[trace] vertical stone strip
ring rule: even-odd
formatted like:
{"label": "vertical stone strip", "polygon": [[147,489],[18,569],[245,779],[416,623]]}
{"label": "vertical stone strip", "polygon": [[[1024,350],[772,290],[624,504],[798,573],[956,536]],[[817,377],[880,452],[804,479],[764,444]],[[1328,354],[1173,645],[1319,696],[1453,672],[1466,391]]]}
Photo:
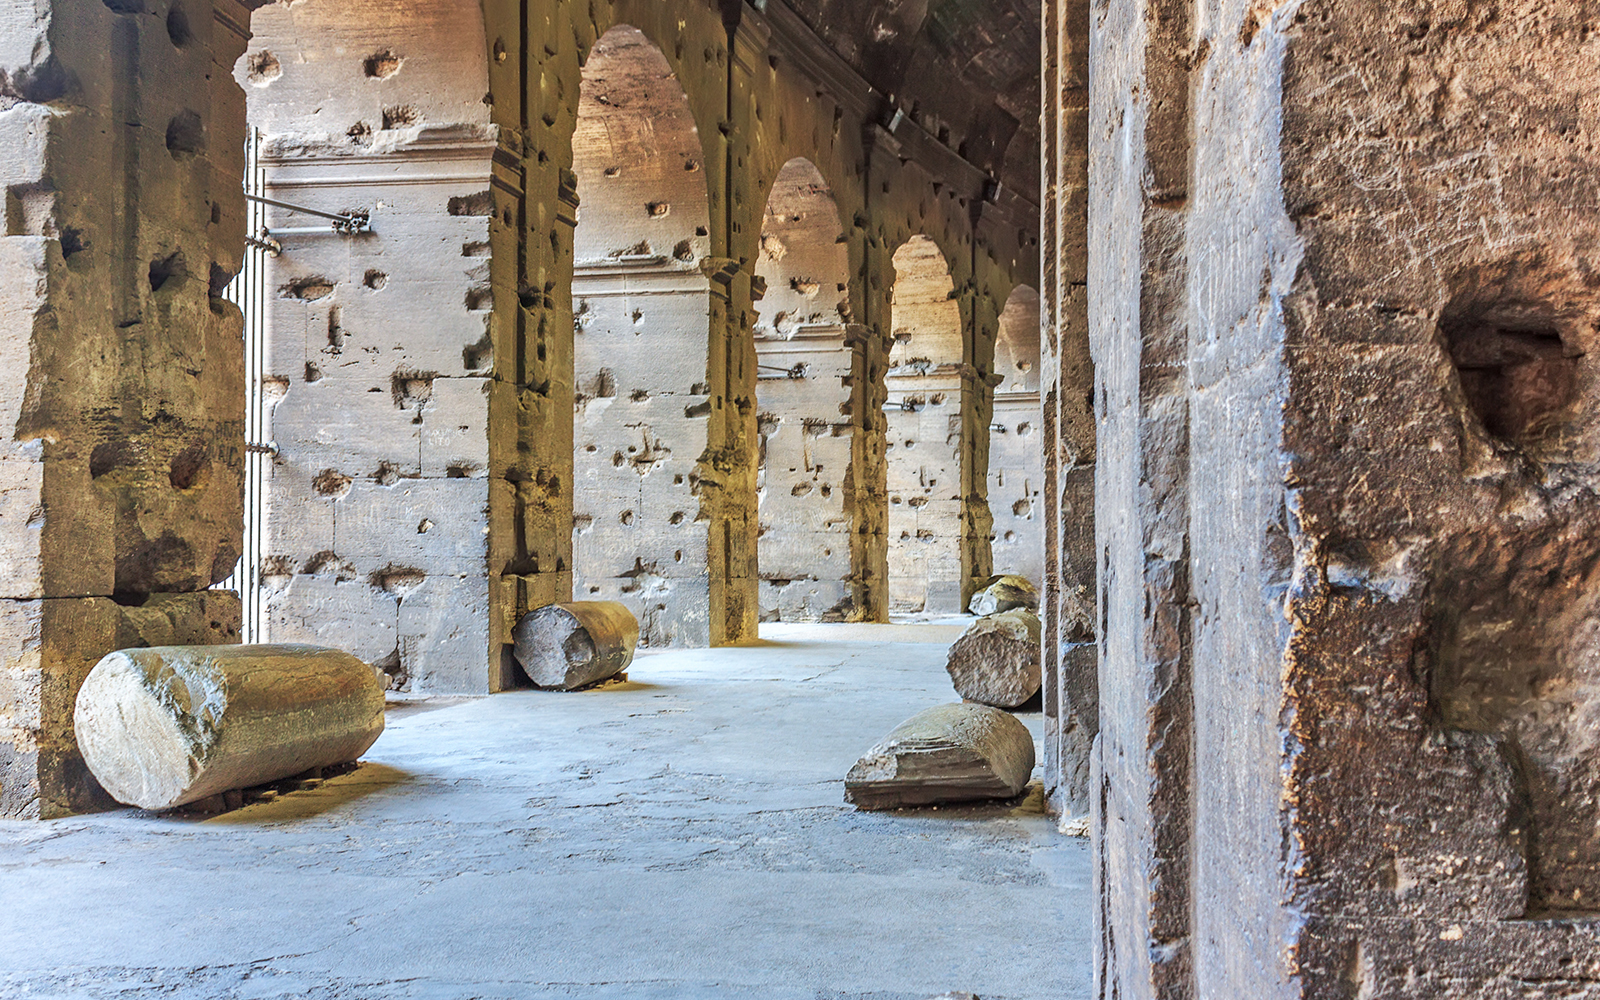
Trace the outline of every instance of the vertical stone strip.
{"label": "vertical stone strip", "polygon": [[1189,175],[1189,12],[1187,0],[1110,2],[1093,12],[1090,132],[1103,139],[1092,152],[1089,331],[1103,407],[1097,465],[1096,538],[1100,550],[1101,722],[1096,795],[1099,996],[1126,998],[1192,998],[1190,875],[1192,692],[1189,622],[1189,431],[1184,234]]}
{"label": "vertical stone strip", "polygon": [[1088,757],[1098,727],[1098,666],[1094,616],[1096,585],[1094,486],[1096,443],[1094,363],[1090,355],[1087,312],[1088,166],[1087,131],[1088,100],[1089,12],[1087,0],[1074,0],[1050,6],[1043,31],[1045,68],[1043,141],[1045,190],[1041,207],[1042,246],[1049,256],[1044,266],[1041,300],[1041,393],[1045,430],[1046,569],[1042,604],[1045,617],[1045,706],[1048,718],[1046,750],[1047,793],[1053,809],[1061,815],[1086,815],[1089,809]]}
{"label": "vertical stone strip", "polygon": [[125,644],[238,641],[238,597],[205,589],[229,575],[241,549],[243,437],[242,318],[221,294],[242,253],[244,100],[230,74],[244,48],[249,8],[227,0],[163,5],[64,0],[14,10],[0,45],[0,175],[6,211],[0,245],[0,315],[7,325],[0,407],[5,433],[0,449],[0,548],[0,817],[49,817],[107,802],[85,769],[73,738],[70,713],[78,685],[100,655]]}
{"label": "vertical stone strip", "polygon": [[498,134],[492,177],[494,212],[490,225],[494,368],[489,390],[490,494],[489,570],[492,624],[489,654],[491,690],[502,690],[515,682],[510,629],[526,610],[571,599],[572,445],[573,425],[571,273],[578,198],[575,177],[567,166],[577,107],[580,74],[577,38],[568,5],[535,5],[487,0],[485,7],[493,122]]}
{"label": "vertical stone strip", "polygon": [[990,256],[982,251],[974,238],[969,281],[963,292],[963,352],[961,418],[962,424],[960,476],[962,576],[960,606],[964,611],[978,585],[993,572],[993,516],[988,503],[991,428],[994,410],[994,389],[999,379],[994,372],[995,348],[1005,294],[999,290],[1006,277]]}

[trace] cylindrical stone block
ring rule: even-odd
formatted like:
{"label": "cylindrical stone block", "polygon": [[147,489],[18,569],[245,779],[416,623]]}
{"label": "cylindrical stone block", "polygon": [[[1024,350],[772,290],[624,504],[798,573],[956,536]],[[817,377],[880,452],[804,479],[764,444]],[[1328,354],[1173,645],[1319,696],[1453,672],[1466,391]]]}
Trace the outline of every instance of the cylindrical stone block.
{"label": "cylindrical stone block", "polygon": [[74,723],[79,748],[96,779],[118,801],[148,809],[167,809],[233,789],[263,784],[316,768],[357,760],[375,741],[384,729],[384,691],[372,668],[347,652],[307,645],[153,647],[115,651],[99,660],[77,694]]}
{"label": "cylindrical stone block", "polygon": [[1041,624],[1034,612],[1020,608],[980,618],[949,648],[947,670],[957,691],[964,699],[1002,708],[1018,708],[1039,692],[1041,685]]}
{"label": "cylindrical stone block", "polygon": [[595,601],[548,605],[529,612],[520,619],[513,632],[514,654],[533,684],[539,687],[571,690],[591,684],[619,673],[631,663],[639,635],[638,621],[628,608],[616,602]]}

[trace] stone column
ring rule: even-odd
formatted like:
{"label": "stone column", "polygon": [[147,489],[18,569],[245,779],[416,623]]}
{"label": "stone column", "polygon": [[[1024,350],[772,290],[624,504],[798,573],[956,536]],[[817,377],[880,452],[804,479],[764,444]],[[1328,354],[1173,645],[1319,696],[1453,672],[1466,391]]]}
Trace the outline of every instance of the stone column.
{"label": "stone column", "polygon": [[[574,174],[567,167],[576,115],[580,72],[575,32],[565,8],[486,0],[484,9],[489,57],[492,119],[498,134],[492,174],[491,258],[493,371],[489,387],[489,564],[491,613],[490,690],[502,690],[516,682],[511,629],[526,610],[571,599],[573,422],[571,273],[578,198]],[[543,40],[519,52],[527,38]]]}
{"label": "stone column", "polygon": [[58,0],[18,7],[0,40],[0,167],[5,201],[5,234],[0,240],[0,316],[6,321],[0,399],[6,433],[0,451],[0,737],[0,817],[48,817],[107,803],[78,756],[70,719],[77,688],[98,657],[122,645],[237,642],[240,611],[237,596],[205,589],[229,575],[241,549],[243,425],[242,316],[220,294],[241,263],[244,98],[230,75],[247,37],[249,7],[236,3]]}
{"label": "stone column", "polygon": [[1089,811],[1089,748],[1099,727],[1095,598],[1096,559],[1094,493],[1096,380],[1089,348],[1087,305],[1088,86],[1089,12],[1086,0],[1049,0],[1045,9],[1042,52],[1043,68],[1042,178],[1041,399],[1043,413],[1045,558],[1041,614],[1044,624],[1044,710],[1047,718],[1044,771],[1048,799],[1057,814],[1083,816]]}
{"label": "stone column", "polygon": [[993,422],[995,377],[994,362],[1000,315],[1009,286],[1004,273],[977,244],[975,239],[971,276],[963,295],[962,439],[961,472],[962,585],[960,606],[965,609],[980,582],[993,574],[993,517],[988,500],[991,426]]}
{"label": "stone column", "polygon": [[1100,724],[1092,800],[1099,862],[1094,870],[1099,898],[1096,974],[1099,995],[1129,1000],[1197,997],[1192,976],[1190,876],[1191,701],[1189,504],[1184,229],[1188,176],[1188,0],[1127,0],[1098,13],[1091,45],[1090,161],[1088,333],[1102,409],[1097,448],[1095,522],[1100,614]]}

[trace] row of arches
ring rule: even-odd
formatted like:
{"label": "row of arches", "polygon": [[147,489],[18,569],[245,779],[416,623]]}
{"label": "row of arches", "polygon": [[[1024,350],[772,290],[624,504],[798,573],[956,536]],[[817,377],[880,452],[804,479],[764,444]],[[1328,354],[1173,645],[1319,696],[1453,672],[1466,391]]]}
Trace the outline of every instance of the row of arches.
{"label": "row of arches", "polygon": [[[279,364],[278,415],[295,415],[296,434],[281,436],[265,507],[270,598],[263,639],[310,639],[334,607],[346,621],[368,622],[361,654],[391,667],[396,686],[474,689],[473,678],[426,663],[483,642],[490,649],[490,689],[515,680],[494,672],[499,630],[522,608],[572,597],[621,601],[636,611],[646,645],[703,645],[735,638],[734,619],[820,620],[959,611],[975,570],[1040,573],[1039,448],[983,470],[974,460],[1002,441],[1025,441],[1037,425],[1038,297],[1020,285],[1002,310],[993,362],[974,353],[973,237],[917,230],[931,216],[962,218],[956,192],[934,183],[895,202],[905,218],[887,226],[865,203],[861,177],[840,173],[850,136],[814,134],[815,156],[788,155],[804,141],[755,143],[740,157],[681,81],[689,33],[648,15],[603,26],[571,69],[551,69],[557,86],[578,83],[556,199],[535,202],[525,174],[515,198],[498,164],[508,134],[462,104],[453,122],[429,119],[430,55],[405,31],[367,33],[369,54],[298,51],[306,20],[330,15],[312,0],[256,14],[257,40],[237,70],[266,138],[268,187],[294,180],[301,204],[373,207],[373,232],[330,251],[325,238],[286,239],[268,286],[286,291],[271,305],[267,337],[327,342]],[[397,560],[379,538],[358,553],[363,515],[347,497],[392,504],[396,490],[408,494],[407,519],[433,526]],[[360,74],[381,128],[335,121],[338,73]],[[488,520],[479,549],[469,528],[453,531],[448,557],[431,549],[446,520],[476,508]],[[344,380],[360,318],[387,339]],[[311,175],[358,161],[368,175],[319,190]],[[394,196],[404,161],[411,193],[428,190],[440,213]],[[762,202],[757,233],[733,221],[744,198]],[[295,284],[335,273],[322,261],[341,252],[337,275],[306,297]],[[439,356],[445,308],[460,363]],[[407,422],[400,436],[386,432],[389,399]],[[489,566],[488,594],[469,567],[478,553]],[[405,270],[434,291],[407,300]],[[797,128],[780,111],[762,126],[778,133]],[[556,413],[571,388],[570,438]],[[481,630],[467,619],[487,602],[491,609]],[[490,84],[501,64],[486,36]],[[994,417],[977,406],[994,383]],[[708,67],[729,56],[706,45]],[[755,609],[735,606],[753,590]],[[795,106],[821,105],[821,91]]]}

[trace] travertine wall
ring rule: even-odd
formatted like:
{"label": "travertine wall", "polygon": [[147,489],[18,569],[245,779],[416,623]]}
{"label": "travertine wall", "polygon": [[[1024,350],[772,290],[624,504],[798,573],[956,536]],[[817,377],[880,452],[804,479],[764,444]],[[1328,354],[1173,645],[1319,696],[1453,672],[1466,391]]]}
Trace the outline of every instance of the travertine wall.
{"label": "travertine wall", "polygon": [[0,22],[0,181],[5,201],[5,229],[0,241],[0,320],[5,324],[0,473],[0,817],[42,817],[93,807],[108,801],[83,766],[70,726],[77,685],[101,655],[120,644],[237,641],[238,598],[204,589],[228,576],[240,550],[243,392],[239,312],[219,296],[240,262],[242,148],[226,138],[243,134],[244,100],[227,73],[243,46],[248,9],[236,3],[63,1],[10,7]]}
{"label": "travertine wall", "polygon": [[796,157],[780,170],[766,204],[756,274],[765,287],[754,329],[758,364],[760,538],[758,545],[761,621],[810,621],[848,617],[853,609],[850,589],[852,512],[845,503],[851,471],[853,427],[849,419],[851,356],[845,337],[850,307],[848,242],[828,183],[809,160]]}
{"label": "travertine wall", "polygon": [[1541,997],[1590,995],[1600,982],[1593,777],[1593,379],[1588,358],[1599,312],[1587,252],[1594,221],[1572,210],[1599,181],[1592,157],[1592,11],[1579,5],[1114,3],[1094,21],[1090,327],[1103,406],[1097,503],[1102,622],[1098,811],[1100,996]]}
{"label": "travertine wall", "polygon": [[586,62],[572,152],[580,205],[575,239],[574,326],[575,417],[573,578],[575,591],[584,600],[618,601],[630,607],[640,623],[641,644],[706,646],[711,634],[705,523],[700,516],[698,460],[704,451],[711,404],[706,361],[711,303],[710,280],[699,266],[711,249],[704,150],[692,111],[663,54],[639,30],[622,24],[598,39]]}
{"label": "travertine wall", "polygon": [[317,217],[269,207],[269,227],[324,231],[275,235],[284,252],[267,260],[266,365],[273,456],[264,493],[264,641],[333,644],[375,665],[399,691],[487,691],[484,658],[489,648],[487,568],[489,318],[494,302],[489,284],[488,187],[493,138],[482,97],[488,82],[481,10],[471,0],[440,0],[408,5],[302,0],[263,8],[253,16],[251,48],[234,68],[259,139],[268,197],[325,211],[370,213],[371,232],[340,236]]}
{"label": "travertine wall", "polygon": [[1038,586],[1042,584],[1044,561],[1043,459],[1040,394],[1040,306],[1038,293],[1024,284],[1013,291],[999,317],[994,373],[1002,379],[994,388],[994,412],[989,430],[990,444],[987,499],[994,522],[992,547],[995,572],[1022,575]]}
{"label": "travertine wall", "polygon": [[888,395],[889,579],[892,610],[950,615],[963,610],[962,475],[964,425],[962,409],[962,319],[945,259],[936,243],[920,234],[901,246],[892,257],[895,272],[892,307],[894,340],[887,376]]}

